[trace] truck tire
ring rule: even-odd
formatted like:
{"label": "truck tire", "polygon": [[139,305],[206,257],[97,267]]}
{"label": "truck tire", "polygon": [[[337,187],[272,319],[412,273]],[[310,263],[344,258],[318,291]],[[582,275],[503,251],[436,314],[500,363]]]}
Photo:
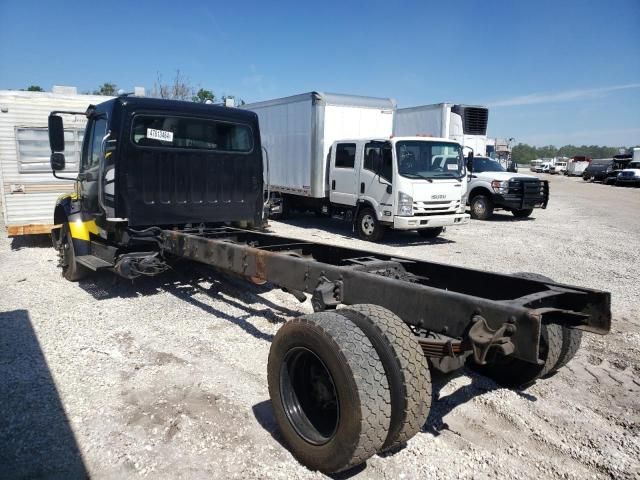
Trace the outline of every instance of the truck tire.
{"label": "truck tire", "polygon": [[362,330],[373,345],[382,362],[389,385],[391,402],[391,418],[389,430],[381,452],[394,450],[403,445],[420,431],[426,420],[430,409],[432,397],[431,381],[428,363],[413,332],[397,315],[383,307],[371,304],[360,304],[345,307],[335,311],[350,320]]}
{"label": "truck tire", "polygon": [[482,194],[478,194],[471,199],[470,204],[471,218],[479,220],[486,220],[490,218],[493,214],[494,206],[493,202],[489,196]]}
{"label": "truck tire", "polygon": [[561,325],[551,323],[542,325],[540,340],[540,358],[542,365],[530,363],[510,356],[496,358],[485,365],[471,364],[472,368],[482,374],[507,387],[523,389],[531,385],[537,380],[553,373],[561,354],[563,342],[563,333]]}
{"label": "truck tire", "polygon": [[391,417],[391,404],[388,384],[382,363],[372,344],[362,330],[338,313],[325,311],[300,317],[284,324],[276,334],[270,349],[267,369],[269,391],[275,418],[285,442],[299,461],[310,469],[330,474],[348,469],[364,462],[381,448],[387,436]]}
{"label": "truck tire", "polygon": [[[581,346],[582,331],[577,329],[562,326],[562,346],[557,363],[551,368],[550,373],[554,373],[571,361]],[[544,282],[555,282],[549,277],[543,275],[530,272],[519,272],[512,275],[516,276]]]}
{"label": "truck tire", "polygon": [[524,209],[520,210],[513,210],[512,213],[516,218],[525,218],[529,217],[532,213],[534,209]]}
{"label": "truck tire", "polygon": [[365,207],[359,210],[356,220],[356,231],[357,229],[359,239],[375,242],[380,241],[384,235],[385,231],[385,228],[377,219],[375,211],[369,207]]}
{"label": "truck tire", "polygon": [[444,231],[444,227],[438,227],[434,228],[420,229],[417,231],[420,236],[424,238],[428,238],[432,239],[437,237]]}
{"label": "truck tire", "polygon": [[563,327],[563,341],[562,350],[558,362],[554,368],[554,372],[563,367],[572,360],[581,346],[582,335],[583,331],[565,327]]}
{"label": "truck tire", "polygon": [[68,224],[66,222],[62,224],[60,235],[60,240],[58,244],[58,253],[63,277],[69,281],[76,282],[86,277],[90,271],[84,266],[77,263],[75,259],[75,253],[73,243]]}

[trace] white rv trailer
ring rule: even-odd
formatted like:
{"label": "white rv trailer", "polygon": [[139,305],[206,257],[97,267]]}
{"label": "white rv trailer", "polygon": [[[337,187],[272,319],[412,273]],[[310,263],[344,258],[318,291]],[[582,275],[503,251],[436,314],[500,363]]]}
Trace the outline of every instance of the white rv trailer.
{"label": "white rv trailer", "polygon": [[[47,127],[49,113],[54,110],[85,111],[89,105],[102,102],[111,97],[91,95],[77,95],[75,87],[54,87],[52,92],[37,92],[0,90],[0,192],[4,222],[9,236],[44,233],[49,233],[53,223],[53,207],[58,196],[73,191],[74,181],[53,178],[49,162],[50,151]],[[65,119],[65,147],[66,167],[61,176],[75,177],[78,167],[86,119],[84,115],[67,115]]]}

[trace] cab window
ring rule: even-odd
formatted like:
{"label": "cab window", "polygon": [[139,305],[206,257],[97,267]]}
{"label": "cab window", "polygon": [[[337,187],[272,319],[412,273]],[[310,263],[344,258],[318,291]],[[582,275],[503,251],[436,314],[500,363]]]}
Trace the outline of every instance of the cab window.
{"label": "cab window", "polygon": [[336,148],[336,153],[335,168],[348,168],[353,169],[355,164],[356,144],[354,143],[344,143],[342,144],[338,144]]}
{"label": "cab window", "polygon": [[392,152],[391,147],[387,144],[376,142],[372,142],[365,145],[364,169],[371,171],[390,182],[392,182]]}
{"label": "cab window", "polygon": [[227,151],[249,153],[253,148],[252,130],[249,126],[240,124],[197,118],[150,115],[138,115],[133,119],[132,134],[132,140],[134,144],[143,147],[155,147],[206,150]]}
{"label": "cab window", "polygon": [[98,118],[89,124],[90,133],[87,139],[87,149],[86,154],[83,159],[82,166],[84,170],[91,169],[99,165],[103,139],[106,134],[107,128],[107,122],[105,118]]}

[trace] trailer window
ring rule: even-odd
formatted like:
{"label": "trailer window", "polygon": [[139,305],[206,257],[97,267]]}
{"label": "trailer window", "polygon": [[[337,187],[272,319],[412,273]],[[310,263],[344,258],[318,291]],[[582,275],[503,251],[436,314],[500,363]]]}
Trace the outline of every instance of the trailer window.
{"label": "trailer window", "polygon": [[[15,129],[16,135],[16,149],[19,173],[51,173],[50,160],[51,153],[48,136],[48,131],[46,127],[18,127]],[[84,133],[84,128],[80,129],[65,129],[64,133],[65,143],[65,167],[64,172],[77,172],[80,159],[80,155]]]}
{"label": "trailer window", "polygon": [[335,168],[349,168],[353,169],[355,164],[356,144],[354,143],[345,143],[343,144],[338,144],[336,149],[336,153]]}
{"label": "trailer window", "polygon": [[252,130],[249,126],[240,124],[196,118],[161,116],[139,115],[134,118],[132,129],[132,140],[134,144],[144,147],[153,147],[206,150],[227,151],[249,153],[253,148]]}

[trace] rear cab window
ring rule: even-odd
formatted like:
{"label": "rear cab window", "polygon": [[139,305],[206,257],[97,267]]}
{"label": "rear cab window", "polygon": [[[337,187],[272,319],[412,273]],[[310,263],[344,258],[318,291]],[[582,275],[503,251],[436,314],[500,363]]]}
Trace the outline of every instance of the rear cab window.
{"label": "rear cab window", "polygon": [[189,117],[138,114],[133,118],[131,141],[136,145],[142,147],[152,147],[201,150],[248,153],[253,150],[253,137],[251,128],[247,125],[223,121]]}

